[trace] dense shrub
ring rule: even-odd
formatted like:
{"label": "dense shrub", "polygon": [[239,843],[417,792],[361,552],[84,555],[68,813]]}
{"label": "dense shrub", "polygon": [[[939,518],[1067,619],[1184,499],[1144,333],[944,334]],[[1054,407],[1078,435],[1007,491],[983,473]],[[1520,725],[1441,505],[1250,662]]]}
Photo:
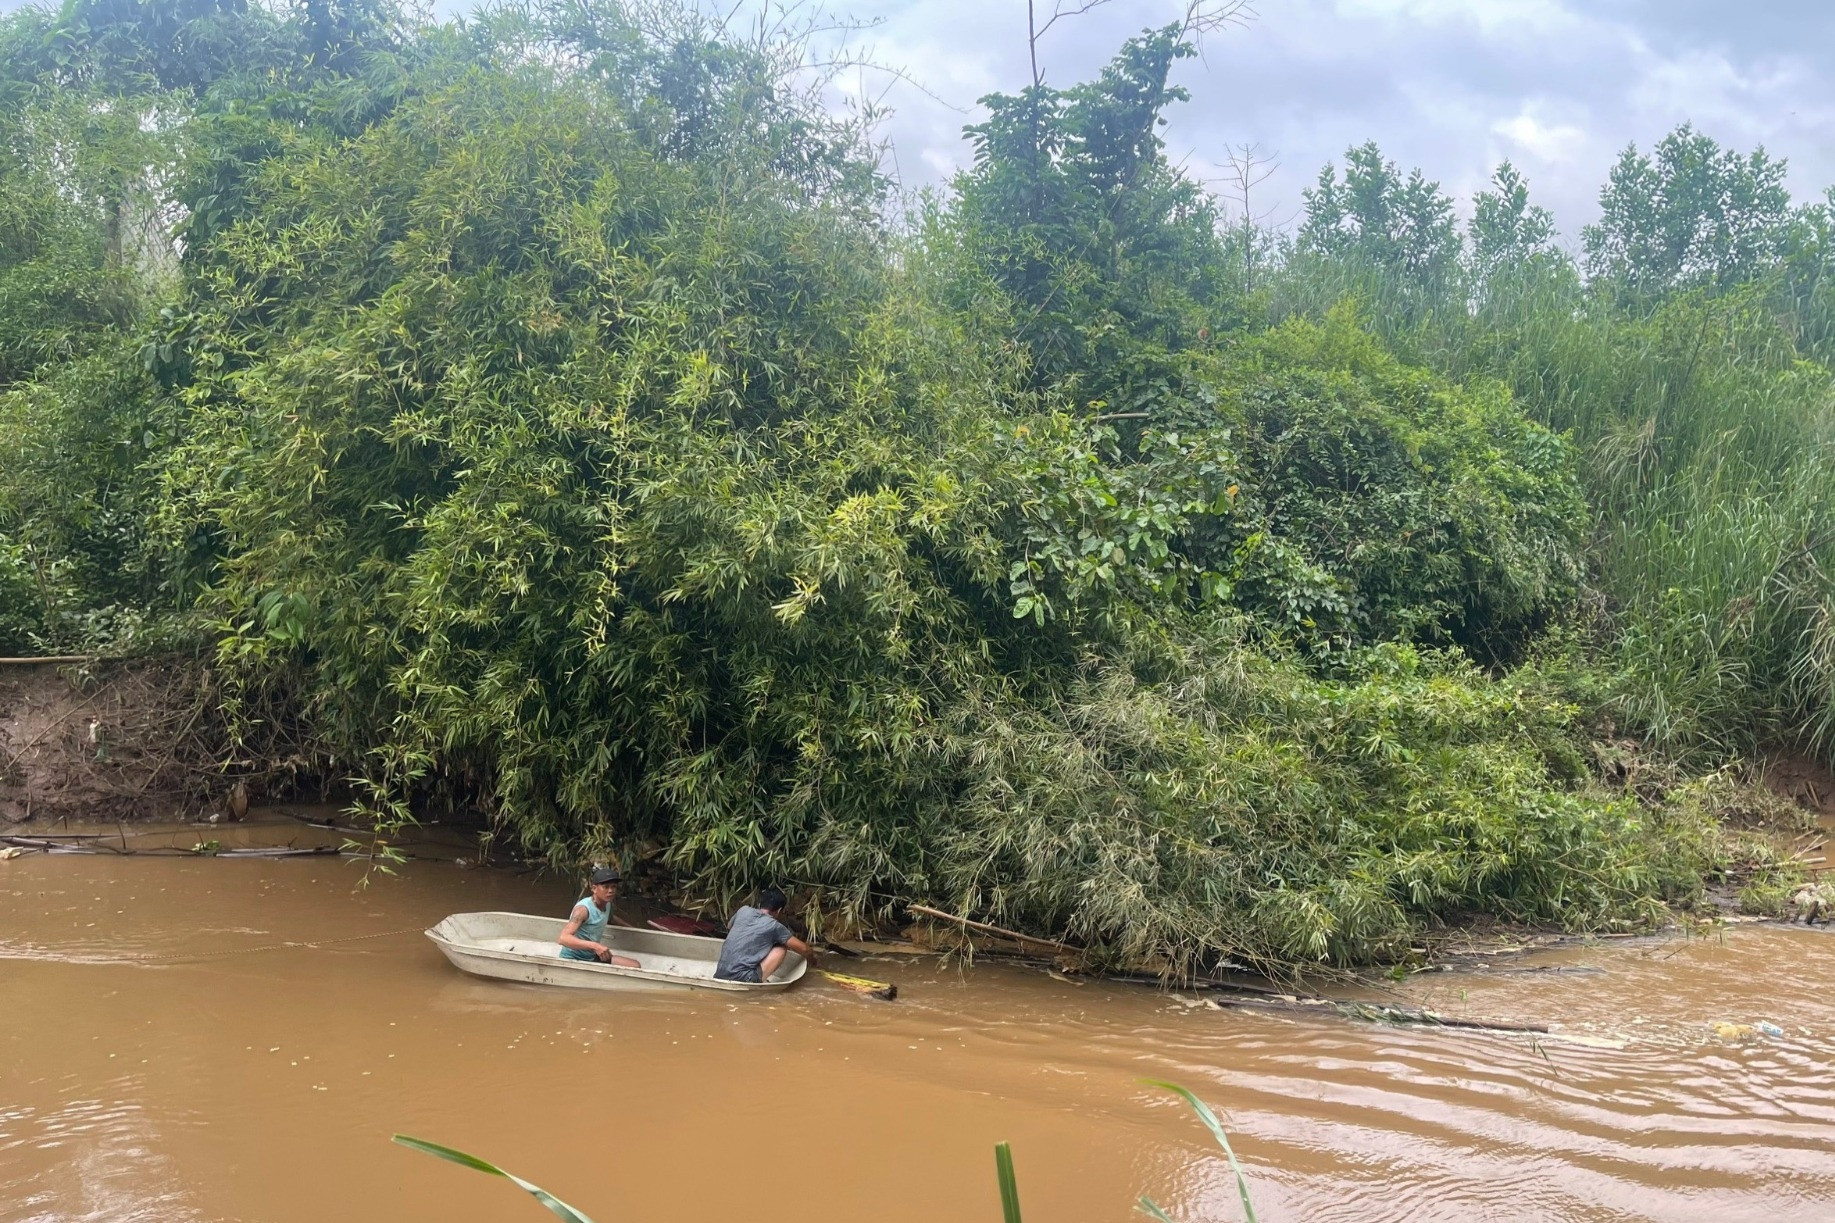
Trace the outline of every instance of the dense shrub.
{"label": "dense shrub", "polygon": [[[160,100],[136,104],[75,93],[26,89],[0,91],[16,103],[0,109],[0,456],[0,654],[123,644],[136,634],[161,585],[147,534],[157,476],[148,459],[160,448],[153,385],[142,367],[138,330],[171,283],[171,251],[160,228],[157,186],[171,163],[167,133],[145,129]],[[0,24],[0,61],[23,18]]]}
{"label": "dense shrub", "polygon": [[[27,647],[124,642],[182,589],[211,628],[231,692],[287,693],[312,748],[386,826],[443,802],[483,814],[495,835],[568,870],[589,857],[645,861],[689,896],[724,903],[763,881],[796,884],[820,915],[887,917],[911,900],[1083,942],[1096,960],[1179,973],[1229,960],[1272,969],[1403,957],[1422,926],[1483,915],[1578,927],[1641,922],[1694,895],[1722,854],[1703,806],[1650,804],[1597,783],[1588,738],[1611,720],[1679,752],[1734,753],[1791,732],[1826,743],[1826,371],[1809,358],[1826,216],[1792,212],[1761,246],[1790,267],[1768,281],[1758,262],[1592,285],[1557,250],[1519,175],[1503,167],[1462,241],[1438,188],[1364,148],[1322,179],[1294,243],[1220,225],[1209,195],[1165,160],[1156,131],[1187,48],[1177,28],[1143,33],[1092,83],[989,97],[972,168],[901,230],[864,129],[825,110],[797,41],[735,41],[719,24],[664,5],[532,4],[437,24],[368,2],[277,13],[203,0],[35,11],[0,23],[3,122],[28,135],[58,107],[74,158],[0,176],[0,223],[23,235],[0,264],[0,446],[0,636]],[[171,245],[123,241],[122,218],[154,220]],[[1653,232],[1627,192],[1612,225]]]}
{"label": "dense shrub", "polygon": [[[1634,812],[1579,793],[1548,761],[1572,711],[1489,680],[1453,655],[1353,651],[1358,641],[1508,632],[1547,610],[1571,580],[1574,490],[1564,451],[1493,387],[1466,391],[1394,363],[1349,316],[1291,326],[1191,364],[1187,385],[1207,388],[1188,426],[1111,428],[1037,388],[1026,362],[974,334],[1005,305],[963,306],[960,262],[902,254],[862,204],[871,176],[786,169],[774,142],[729,135],[686,158],[594,80],[533,63],[488,72],[448,60],[428,66],[364,132],[291,131],[191,259],[186,436],[168,467],[182,522],[204,524],[219,548],[209,603],[222,618],[223,658],[248,676],[296,675],[322,728],[386,816],[442,793],[482,805],[503,833],[560,864],[649,842],[697,894],[728,897],[771,877],[821,887],[822,905],[870,915],[915,898],[1086,938],[1100,957],[1180,971],[1230,955],[1268,966],[1393,954],[1416,924],[1473,909],[1565,922],[1626,920],[1669,883]],[[1321,678],[1280,642],[1336,635],[1340,678]],[[1320,623],[1308,582],[1337,618]]]}

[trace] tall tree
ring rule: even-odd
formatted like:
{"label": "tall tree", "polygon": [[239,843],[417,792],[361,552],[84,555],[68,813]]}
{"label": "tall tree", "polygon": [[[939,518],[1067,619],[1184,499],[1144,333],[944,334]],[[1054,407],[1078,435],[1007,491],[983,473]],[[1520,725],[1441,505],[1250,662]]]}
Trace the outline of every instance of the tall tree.
{"label": "tall tree", "polygon": [[1787,243],[1791,225],[1791,201],[1784,184],[1786,162],[1771,158],[1762,147],[1743,156],[1685,124],[1663,138],[1649,157],[1632,145],[1623,150],[1600,194],[1601,219],[1582,231],[1588,275],[1613,286],[1628,299],[1647,301],[1701,285],[1721,287],[1754,279],[1770,268]]}
{"label": "tall tree", "polygon": [[1529,202],[1527,181],[1509,161],[1504,162],[1494,171],[1490,188],[1474,196],[1474,215],[1467,229],[1471,260],[1481,276],[1506,267],[1556,255],[1554,218],[1546,208]]}
{"label": "tall tree", "polygon": [[1347,151],[1342,180],[1331,163],[1323,168],[1315,186],[1304,193],[1305,215],[1297,239],[1301,250],[1363,262],[1409,287],[1437,287],[1456,266],[1460,248],[1452,200],[1417,168],[1404,177],[1373,141]]}
{"label": "tall tree", "polygon": [[1040,84],[1015,95],[994,94],[982,99],[990,118],[966,130],[975,149],[975,165],[956,180],[957,203],[952,215],[978,267],[1013,300],[1018,337],[1030,352],[1036,386],[1064,389],[1082,400],[1132,408],[1165,392],[1171,355],[1199,341],[1216,319],[1225,271],[1214,203],[1199,186],[1167,162],[1159,133],[1166,107],[1189,96],[1167,79],[1174,64],[1196,52],[1177,25],[1131,38],[1096,80],[1063,91]]}

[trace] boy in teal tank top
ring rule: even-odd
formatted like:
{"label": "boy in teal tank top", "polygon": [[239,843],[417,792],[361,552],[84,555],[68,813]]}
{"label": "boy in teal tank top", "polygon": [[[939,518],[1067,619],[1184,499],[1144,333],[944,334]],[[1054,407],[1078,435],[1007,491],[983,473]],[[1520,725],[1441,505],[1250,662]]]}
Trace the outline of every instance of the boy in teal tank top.
{"label": "boy in teal tank top", "polygon": [[629,968],[642,967],[637,960],[613,953],[604,941],[605,929],[612,915],[612,906],[621,878],[616,869],[606,867],[594,871],[589,879],[589,894],[578,901],[558,939],[561,958],[578,961],[599,962]]}

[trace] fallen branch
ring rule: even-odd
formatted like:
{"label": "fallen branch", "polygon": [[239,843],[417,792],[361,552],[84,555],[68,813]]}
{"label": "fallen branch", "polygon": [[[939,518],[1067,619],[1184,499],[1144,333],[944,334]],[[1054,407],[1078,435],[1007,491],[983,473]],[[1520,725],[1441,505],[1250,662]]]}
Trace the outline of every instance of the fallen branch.
{"label": "fallen branch", "polygon": [[1015,941],[1048,947],[1079,956],[1083,954],[1084,950],[1056,940],[1028,935],[990,924],[951,914],[919,904],[908,904],[908,909],[915,913],[956,924]]}

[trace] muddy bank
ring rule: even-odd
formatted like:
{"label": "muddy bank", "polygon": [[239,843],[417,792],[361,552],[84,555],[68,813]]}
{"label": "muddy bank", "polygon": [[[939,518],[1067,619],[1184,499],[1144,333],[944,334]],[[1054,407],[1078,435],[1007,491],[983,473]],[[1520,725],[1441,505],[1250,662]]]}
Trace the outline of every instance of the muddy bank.
{"label": "muddy bank", "polygon": [[224,717],[225,696],[210,668],[197,658],[173,657],[133,662],[7,661],[0,665],[0,823],[39,826],[55,821],[137,820],[229,814],[240,804],[237,788],[252,801],[298,797],[314,779],[312,765],[296,745],[284,715],[255,719],[256,742],[237,742]]}
{"label": "muddy bank", "polygon": [[[226,712],[228,698],[207,666],[196,658],[168,658],[134,663],[0,660],[0,833],[26,837],[99,821],[178,820],[220,829],[280,801],[328,797],[321,781],[335,771],[303,745],[309,737],[286,708],[243,709],[237,727],[256,741],[233,737]],[[1770,822],[1811,820],[1835,804],[1835,776],[1814,760],[1777,754],[1729,783],[1738,791],[1721,816],[1728,826],[1771,832]],[[1459,957],[1465,947],[1544,941],[1540,934],[1467,918],[1446,928],[1419,931],[1403,962],[1413,966]],[[913,905],[892,914],[904,935],[943,949],[967,951],[1005,942],[998,927],[954,924],[966,917]],[[632,864],[631,894],[646,893],[660,905],[699,903],[679,894],[652,847]],[[1056,947],[1063,966],[1080,964],[1078,948],[1033,935],[1008,931],[1014,949],[1036,954]],[[1824,870],[1820,847],[1802,838],[1786,846],[1792,870]],[[1729,912],[1742,904],[1737,878],[1708,897],[1712,905]],[[1653,803],[1676,778],[1656,771],[1634,788]],[[1616,760],[1652,772],[1627,740],[1616,745]],[[213,843],[218,834],[201,832],[165,853]],[[480,831],[477,814],[460,812],[448,823]],[[892,935],[893,925],[875,931],[829,929],[826,933]],[[320,816],[349,825],[333,807]],[[367,833],[345,826],[342,834],[368,840]],[[482,855],[475,839],[467,846],[474,861]],[[1758,911],[1779,913],[1783,899]],[[1744,801],[1762,793],[1767,802]]]}

